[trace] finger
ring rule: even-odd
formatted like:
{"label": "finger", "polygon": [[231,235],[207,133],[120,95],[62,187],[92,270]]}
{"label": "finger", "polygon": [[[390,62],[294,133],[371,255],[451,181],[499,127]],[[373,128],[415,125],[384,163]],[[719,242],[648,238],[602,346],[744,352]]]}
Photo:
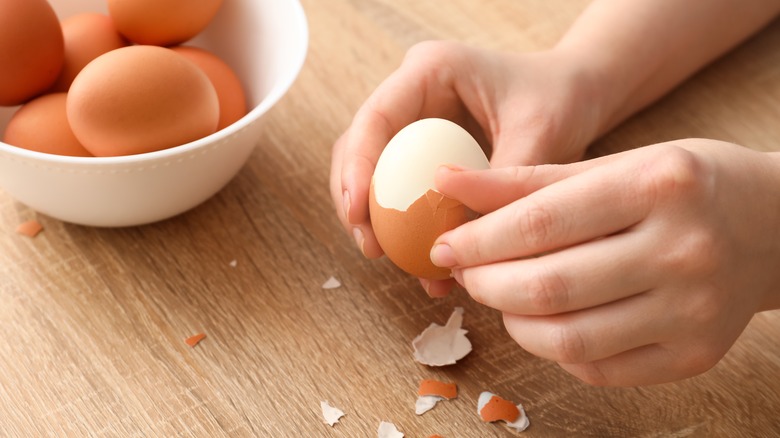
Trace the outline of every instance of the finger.
{"label": "finger", "polygon": [[449,165],[439,167],[435,176],[436,189],[450,198],[456,199],[471,209],[482,214],[486,214],[528,195],[542,188],[593,168],[609,165],[622,158],[621,153],[585,161],[564,165],[549,164],[534,166],[513,166],[480,170],[471,170]]}
{"label": "finger", "polygon": [[347,214],[350,208],[348,203],[349,199],[345,197],[341,182],[341,170],[345,138],[346,134],[342,134],[335,142],[332,150],[331,161],[331,168],[329,180],[329,185],[330,193],[338,218],[346,230],[351,230],[351,225],[348,221]]}
{"label": "finger", "polygon": [[[341,169],[347,132],[338,139],[334,145],[332,159],[330,181],[330,188],[331,196],[336,207],[337,215],[345,230],[352,235],[356,244],[366,258],[377,258],[383,255],[383,251],[379,245],[369,221],[367,217],[358,219],[353,216],[350,220],[351,202],[352,202],[348,192],[343,189],[341,183]],[[369,195],[366,192],[365,197]]]}
{"label": "finger", "polygon": [[678,330],[673,322],[673,312],[669,312],[666,301],[655,299],[651,291],[590,309],[551,316],[523,316],[504,313],[504,324],[511,337],[523,348],[535,355],[561,363],[587,363],[607,358],[646,345],[669,341],[673,339]]}
{"label": "finger", "polygon": [[448,296],[452,290],[455,285],[455,281],[453,279],[439,280],[433,280],[420,278],[419,280],[424,289],[428,295],[432,298],[442,298]]}
{"label": "finger", "polygon": [[[439,237],[431,252],[432,262],[443,267],[466,267],[531,256],[566,247],[618,232],[640,222],[651,211],[653,197],[641,196],[636,185],[631,183],[636,177],[635,165],[614,165],[593,167],[544,187],[493,212],[456,228]],[[629,181],[617,184],[616,181]]]}
{"label": "finger", "polygon": [[620,386],[625,387],[657,384],[677,381],[703,373],[713,367],[717,362],[717,358],[710,358],[705,354],[699,355],[695,346],[686,350],[684,355],[664,344],[649,344],[601,360],[579,364],[558,364],[565,370],[586,383],[599,386]]}
{"label": "finger", "polygon": [[594,307],[622,299],[655,288],[663,274],[648,265],[647,260],[652,257],[653,242],[647,241],[653,238],[646,233],[629,231],[571,247],[539,257],[481,265],[456,271],[456,278],[476,301],[506,313],[521,315],[551,315]]}
{"label": "finger", "polygon": [[435,175],[435,184],[438,191],[451,198],[456,199],[474,211],[483,214],[489,213],[546,186],[581,172],[583,166],[572,165],[568,166],[552,165],[530,166],[514,166],[495,169],[477,170],[465,169],[450,165],[445,165],[438,168]]}

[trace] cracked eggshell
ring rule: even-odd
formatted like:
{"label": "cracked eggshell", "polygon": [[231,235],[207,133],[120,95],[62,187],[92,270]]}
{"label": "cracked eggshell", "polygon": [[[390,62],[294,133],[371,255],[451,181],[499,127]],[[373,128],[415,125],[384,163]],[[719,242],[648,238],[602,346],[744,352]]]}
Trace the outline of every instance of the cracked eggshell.
{"label": "cracked eggshell", "polygon": [[407,273],[425,279],[445,279],[450,277],[450,269],[436,267],[430,260],[430,251],[435,240],[443,233],[468,221],[471,215],[469,210],[459,202],[444,196],[435,189],[434,178],[436,169],[443,165],[455,165],[471,169],[489,169],[488,160],[478,143],[466,130],[454,123],[443,119],[430,118],[417,121],[405,127],[394,136],[383,151],[377,163],[371,183],[369,195],[369,205],[372,226],[381,247],[390,260]]}

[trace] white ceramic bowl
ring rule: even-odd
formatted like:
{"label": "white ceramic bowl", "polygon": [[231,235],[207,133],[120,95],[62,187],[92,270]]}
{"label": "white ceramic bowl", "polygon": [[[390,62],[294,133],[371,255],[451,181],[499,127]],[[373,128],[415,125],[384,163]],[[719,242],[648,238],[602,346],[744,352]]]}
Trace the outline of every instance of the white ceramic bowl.
{"label": "white ceramic bowl", "polygon": [[[285,94],[296,78],[304,62],[308,45],[308,29],[305,14],[298,0],[224,0],[222,7],[210,25],[194,39],[186,43],[212,51],[231,65],[243,82],[250,111],[236,123],[207,137],[174,148],[138,155],[115,157],[68,157],[29,151],[0,142],[0,187],[13,198],[43,214],[65,221],[85,225],[111,227],[139,225],[171,217],[194,207],[214,195],[238,173],[257,144],[261,117]],[[49,0],[61,19],[80,12],[106,12],[105,0]],[[17,107],[0,107],[0,133],[4,128]]]}

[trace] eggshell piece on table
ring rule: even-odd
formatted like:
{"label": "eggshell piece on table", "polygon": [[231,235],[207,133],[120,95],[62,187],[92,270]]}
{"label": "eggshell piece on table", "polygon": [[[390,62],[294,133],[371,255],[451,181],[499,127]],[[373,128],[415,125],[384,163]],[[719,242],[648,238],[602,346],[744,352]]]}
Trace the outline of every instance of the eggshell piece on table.
{"label": "eggshell piece on table", "polygon": [[457,397],[457,388],[456,384],[443,382],[433,379],[425,379],[421,381],[418,390],[418,398],[415,404],[415,413],[419,416],[434,408],[439,401],[452,399]]}
{"label": "eggshell piece on table", "polygon": [[13,114],[6,127],[3,137],[3,142],[15,146],[34,151],[65,156],[93,156],[90,152],[86,150],[73,133],[66,116],[66,93],[54,93],[41,96],[30,101],[22,106]]}
{"label": "eggshell piece on table", "polygon": [[345,414],[343,411],[336,407],[331,406],[327,401],[321,401],[320,405],[321,405],[322,414],[325,421],[329,426],[333,427]]}
{"label": "eggshell piece on table", "polygon": [[62,70],[52,87],[52,91],[67,91],[77,74],[91,61],[100,55],[128,45],[128,41],[117,31],[112,19],[104,14],[90,12],[75,15],[60,21],[64,38],[64,61]]}
{"label": "eggshell piece on table", "polygon": [[37,221],[33,219],[21,223],[17,226],[16,231],[19,234],[32,238],[36,236],[43,230],[43,226]]}
{"label": "eggshell piece on table", "polygon": [[225,128],[238,120],[247,113],[247,107],[245,93],[240,79],[229,65],[216,55],[204,49],[187,46],[177,46],[170,48],[185,57],[200,67],[211,81],[217,93],[220,109],[220,116],[217,131]]}
{"label": "eggshell piece on table", "polygon": [[341,287],[341,282],[336,278],[332,276],[331,275],[321,286],[321,288],[326,290],[335,289]]}
{"label": "eggshell piece on table", "polygon": [[457,385],[454,383],[448,383],[433,379],[425,379],[421,381],[418,390],[418,396],[436,396],[448,399],[452,399],[457,397]]}
{"label": "eggshell piece on table", "polygon": [[389,142],[378,159],[369,191],[369,207],[371,222],[379,244],[390,260],[407,273],[425,279],[445,279],[450,277],[451,270],[433,265],[430,259],[431,246],[441,234],[468,221],[471,215],[470,211],[458,201],[446,197],[436,190],[433,178],[438,167],[450,164],[472,169],[485,169],[489,167],[488,159],[475,139],[464,129],[455,123],[442,119],[430,118],[417,121],[400,130]]}
{"label": "eggshell piece on table", "polygon": [[193,348],[203,340],[206,338],[206,334],[202,333],[197,333],[199,334],[196,334],[186,338],[185,341],[186,344]]}
{"label": "eggshell piece on table", "polygon": [[55,12],[46,0],[0,0],[0,106],[12,106],[20,104],[46,91],[56,79],[62,68],[64,56],[64,42],[60,24]]}
{"label": "eggshell piece on table", "polygon": [[480,408],[479,413],[482,420],[486,422],[493,422],[501,420],[508,422],[512,422],[516,420],[519,415],[519,411],[515,405],[511,402],[495,395],[491,395],[487,402]]}
{"label": "eggshell piece on table", "polygon": [[97,156],[109,156],[130,155],[155,151],[187,143],[209,135],[216,131],[219,115],[219,106],[216,91],[205,73],[189,60],[167,48],[152,46],[137,45],[125,47],[103,54],[88,64],[76,77],[68,93],[67,116],[74,133],[87,150]]}
{"label": "eggshell piece on table", "polygon": [[381,421],[377,431],[377,438],[403,438],[404,434],[398,430],[396,426],[392,422]]}
{"label": "eggshell piece on table", "polygon": [[219,10],[223,0],[107,0],[109,15],[113,18],[117,28],[124,36],[136,44],[167,46],[178,44],[187,41],[205,29]]}
{"label": "eggshell piece on table", "polygon": [[505,422],[506,426],[517,431],[523,431],[531,424],[526,414],[522,404],[515,404],[488,391],[483,391],[478,398],[477,410],[480,417],[484,422],[492,422],[501,421]]}
{"label": "eggshell piece on table", "polygon": [[444,326],[432,322],[425,330],[412,341],[414,359],[419,363],[430,366],[442,366],[454,364],[472,351],[472,344],[466,336],[468,331],[462,328],[464,309],[460,307],[456,307]]}

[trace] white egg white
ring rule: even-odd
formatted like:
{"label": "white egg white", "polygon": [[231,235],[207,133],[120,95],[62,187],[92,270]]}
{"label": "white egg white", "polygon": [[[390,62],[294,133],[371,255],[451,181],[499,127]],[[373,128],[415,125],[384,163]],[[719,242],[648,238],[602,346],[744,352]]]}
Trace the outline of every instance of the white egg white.
{"label": "white egg white", "polygon": [[418,199],[430,190],[435,190],[434,178],[437,168],[443,165],[455,165],[470,169],[489,169],[488,159],[477,142],[465,129],[448,120],[436,118],[427,118],[415,122],[405,127],[394,136],[383,151],[377,163],[373,177],[374,191],[377,203],[382,207],[405,211]]}

